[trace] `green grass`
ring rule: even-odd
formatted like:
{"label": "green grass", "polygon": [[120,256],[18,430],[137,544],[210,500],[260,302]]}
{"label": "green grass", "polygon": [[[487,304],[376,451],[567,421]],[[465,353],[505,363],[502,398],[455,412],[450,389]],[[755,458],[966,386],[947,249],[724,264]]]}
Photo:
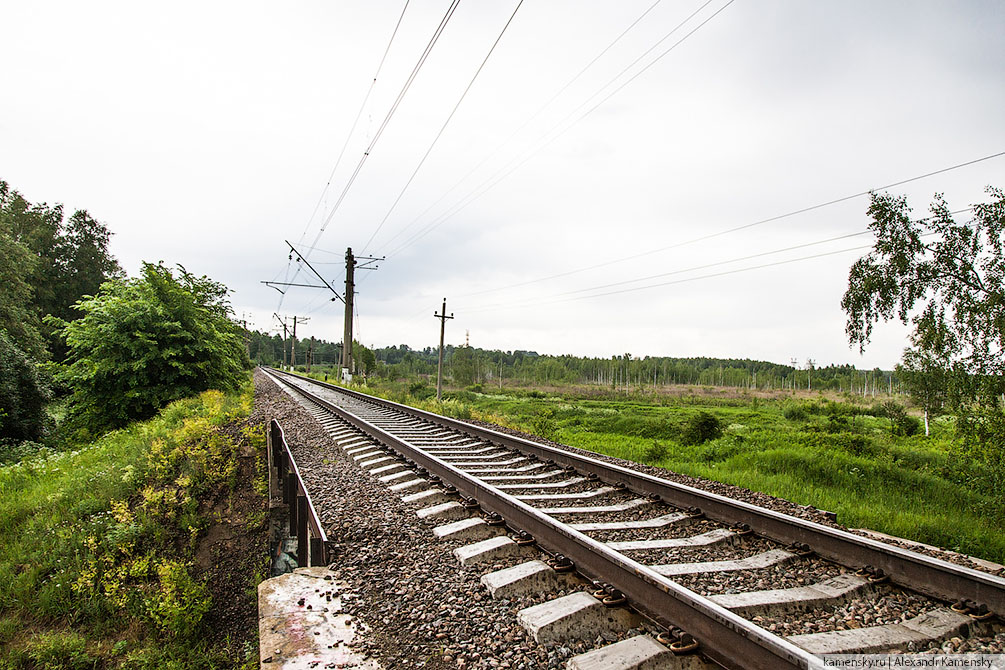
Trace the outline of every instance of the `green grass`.
{"label": "green grass", "polygon": [[226,395],[212,391],[171,404],[154,419],[108,434],[94,442],[64,452],[42,449],[17,464],[0,467],[0,583],[0,669],[125,667],[136,668],[234,667],[233,661],[198,640],[198,620],[209,604],[204,587],[189,574],[192,540],[205,522],[198,516],[198,494],[211,488],[231,485],[236,457],[229,441],[214,429],[251,413],[252,387],[249,383],[241,393]]}
{"label": "green grass", "polygon": [[[493,421],[591,451],[743,487],[838,513],[839,521],[849,527],[864,527],[1005,563],[1005,512],[990,492],[982,496],[982,484],[992,480],[979,465],[963,461],[954,446],[952,421],[934,421],[932,437],[891,435],[890,421],[878,415],[877,407],[848,400],[735,398],[687,396],[647,396],[619,397],[593,390],[570,389],[546,392],[523,389],[477,392],[466,390],[447,393],[446,413]],[[708,411],[719,419],[725,431],[719,439],[688,447],[679,443],[680,430],[688,418],[699,411]],[[364,391],[436,412],[436,401],[409,396],[409,383],[374,381]]]}

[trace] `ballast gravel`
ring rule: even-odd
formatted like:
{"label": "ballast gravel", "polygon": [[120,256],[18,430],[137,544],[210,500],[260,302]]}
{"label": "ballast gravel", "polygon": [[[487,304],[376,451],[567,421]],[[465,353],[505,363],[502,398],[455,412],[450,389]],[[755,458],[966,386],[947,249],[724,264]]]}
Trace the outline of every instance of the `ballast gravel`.
{"label": "ballast gravel", "polygon": [[[874,539],[869,533],[858,529],[851,529],[831,519],[825,511],[733,485],[689,476],[658,467],[623,460],[551,441],[532,434],[482,421],[469,419],[468,423],[564,450],[685,485],[745,502],[785,514]],[[883,538],[885,543],[992,574],[1005,575],[1005,567],[991,570],[964,555],[953,552],[927,548],[910,542]]]}
{"label": "ballast gravel", "polygon": [[[509,563],[462,568],[451,553],[461,543],[436,540],[431,525],[416,518],[415,510],[364,472],[335,446],[326,431],[305,409],[260,372],[255,371],[256,407],[281,423],[315,505],[335,549],[332,566],[357,597],[345,600],[344,611],[358,618],[372,630],[359,649],[377,659],[386,668],[509,668],[520,670],[564,668],[567,658],[586,651],[605,640],[545,647],[534,642],[516,622],[518,609],[547,599],[493,600],[479,580],[483,573],[513,564]],[[640,630],[631,630],[609,642],[639,634]]]}
{"label": "ballast gravel", "polygon": [[[281,422],[319,513],[336,549],[332,564],[358,597],[346,599],[345,611],[359,618],[374,631],[360,647],[388,668],[564,668],[568,658],[611,640],[544,647],[534,642],[516,622],[517,610],[549,598],[491,599],[479,580],[482,574],[526,560],[462,568],[450,552],[462,543],[435,540],[431,523],[419,521],[413,508],[358,468],[358,464],[337,449],[320,423],[262,373],[256,370],[256,410]],[[754,620],[779,635],[895,623],[930,608],[932,601],[913,594],[893,591],[836,607]],[[678,576],[675,581],[704,595],[810,585],[846,571],[820,559],[798,559],[764,570]],[[508,433],[837,528],[821,511],[729,485],[688,477],[659,468],[632,463],[562,445],[492,424],[470,421],[497,431]],[[631,558],[659,560],[721,560],[779,546],[754,536],[741,542],[700,549],[630,552]],[[1001,653],[1005,648],[1005,632],[999,623],[984,626],[968,639],[956,638],[911,651]],[[702,519],[677,529],[589,533],[602,541],[684,536],[705,532],[712,523]],[[562,515],[565,522],[653,518],[676,510],[669,505],[655,504],[612,515]],[[634,498],[630,493],[614,493],[591,501],[535,503],[541,506],[596,506]],[[967,559],[923,550],[946,560],[972,565]],[[624,639],[648,631],[631,630],[616,639]],[[549,595],[554,598],[579,589],[567,589]],[[586,482],[571,489],[586,489]]]}

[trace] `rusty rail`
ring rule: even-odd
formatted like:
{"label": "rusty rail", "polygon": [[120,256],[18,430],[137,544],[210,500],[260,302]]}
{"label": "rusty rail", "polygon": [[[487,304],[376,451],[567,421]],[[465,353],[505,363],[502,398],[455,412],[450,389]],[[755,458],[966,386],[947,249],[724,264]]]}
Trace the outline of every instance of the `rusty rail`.
{"label": "rusty rail", "polygon": [[310,497],[285,437],[285,433],[279,423],[274,419],[270,421],[267,437],[268,455],[270,465],[276,469],[276,482],[282,493],[283,503],[289,506],[289,523],[291,535],[297,538],[297,564],[303,567],[328,565],[328,539]]}

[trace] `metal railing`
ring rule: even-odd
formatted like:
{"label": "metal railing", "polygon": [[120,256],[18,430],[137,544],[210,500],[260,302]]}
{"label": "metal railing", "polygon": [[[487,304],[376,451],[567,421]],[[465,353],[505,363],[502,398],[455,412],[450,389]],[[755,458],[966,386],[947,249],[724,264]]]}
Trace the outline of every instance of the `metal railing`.
{"label": "metal railing", "polygon": [[289,521],[290,535],[297,538],[297,564],[302,567],[327,565],[329,554],[328,539],[299,471],[280,424],[274,419],[270,421],[267,439],[269,463],[276,469],[276,483],[282,494],[282,500],[289,508]]}

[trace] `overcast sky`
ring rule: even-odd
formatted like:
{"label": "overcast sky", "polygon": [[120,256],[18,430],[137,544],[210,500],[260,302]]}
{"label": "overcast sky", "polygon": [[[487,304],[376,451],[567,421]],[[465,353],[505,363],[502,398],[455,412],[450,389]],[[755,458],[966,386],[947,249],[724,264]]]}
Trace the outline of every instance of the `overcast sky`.
{"label": "overcast sky", "polygon": [[[448,299],[448,342],[492,348],[602,356],[615,354],[728,357],[889,367],[898,362],[907,331],[895,324],[881,327],[863,357],[848,347],[840,304],[850,265],[870,242],[868,235],[821,242],[866,230],[865,195],[714,237],[708,236],[1005,151],[1005,6],[1003,2],[736,0],[591,1],[525,0],[419,171],[415,170],[517,5],[517,1],[462,0],[385,127],[383,122],[449,7],[449,0],[402,1],[161,3],[0,0],[0,177],[30,200],[86,209],[113,232],[111,251],[132,275],[144,260],[178,264],[229,285],[235,312],[263,330],[278,325],[271,313],[309,317],[297,335],[342,339],[342,307],[324,290],[291,287],[283,296],[260,281],[318,282],[289,261],[285,238],[294,243],[338,290],[343,289],[345,249],[387,258],[375,272],[358,271],[358,339],[368,345],[434,345],[439,333],[433,311]],[[986,199],[985,185],[1005,186],[1004,155],[895,187],[923,217],[934,193],[942,192],[955,210]],[[402,21],[375,83],[374,76],[400,16]],[[828,255],[744,271],[736,270],[822,254]]]}

